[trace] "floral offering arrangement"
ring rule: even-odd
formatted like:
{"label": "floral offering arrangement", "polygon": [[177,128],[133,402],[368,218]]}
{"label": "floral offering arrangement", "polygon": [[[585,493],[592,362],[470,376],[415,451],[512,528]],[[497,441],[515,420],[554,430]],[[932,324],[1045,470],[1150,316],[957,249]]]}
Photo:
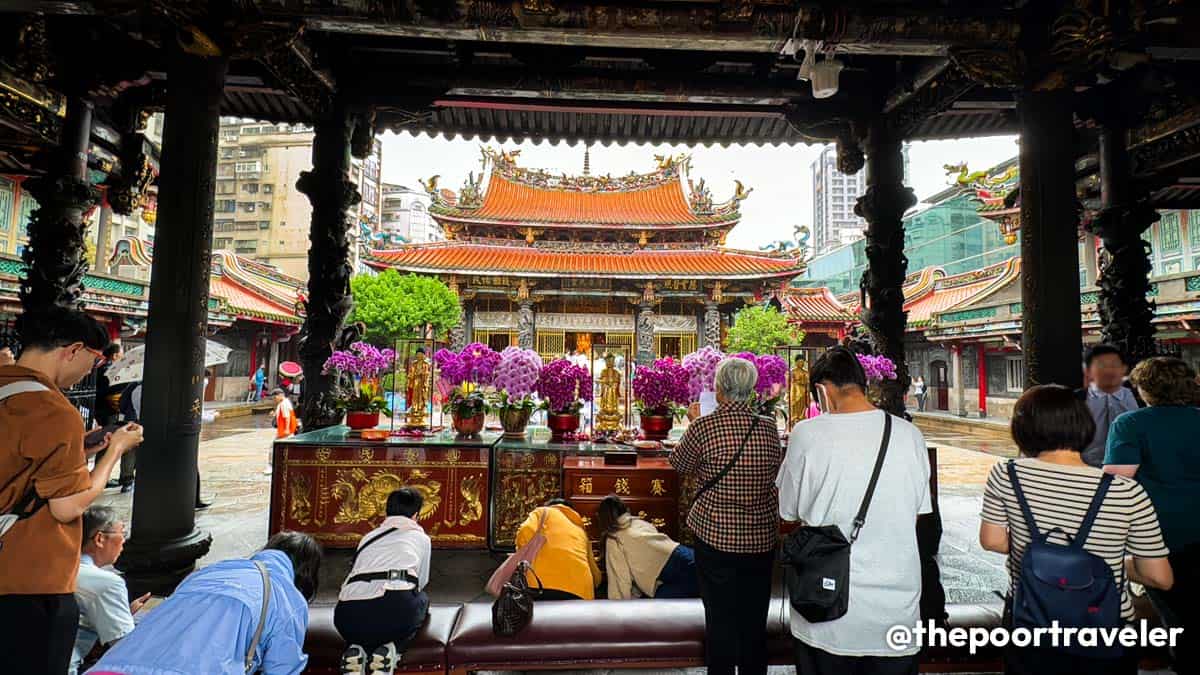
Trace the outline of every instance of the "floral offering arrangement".
{"label": "floral offering arrangement", "polygon": [[578,414],[583,401],[590,401],[593,394],[592,377],[587,368],[576,365],[567,359],[557,359],[544,366],[540,373],[537,384],[537,391],[545,407],[551,414],[570,415]]}
{"label": "floral offering arrangement", "polygon": [[787,363],[782,357],[772,354],[757,355],[750,352],[742,352],[731,356],[746,360],[754,364],[758,376],[755,387],[755,396],[752,404],[759,414],[773,415],[787,383],[788,371]]}
{"label": "floral offering arrangement", "polygon": [[452,390],[448,399],[447,404],[453,415],[462,418],[468,418],[487,413],[488,406],[484,394],[478,385],[464,381],[462,384]]}
{"label": "floral offering arrangement", "polygon": [[707,346],[684,357],[681,363],[689,375],[688,388],[690,401],[697,401],[703,392],[715,390],[715,373],[718,363],[726,357],[720,350]]}
{"label": "floral offering arrangement", "polygon": [[533,394],[537,391],[543,364],[541,357],[535,350],[509,346],[501,352],[493,371],[492,385],[495,389],[495,399],[492,406],[500,410],[516,407],[534,409]]}
{"label": "floral offering arrangement", "polygon": [[636,407],[640,415],[680,416],[682,407],[691,401],[689,384],[691,376],[686,368],[680,363],[669,357],[656,359],[650,366],[637,366],[632,382],[632,389]]}
{"label": "floral offering arrangement", "polygon": [[335,404],[339,412],[381,412],[390,416],[391,411],[388,407],[380,380],[382,374],[390,371],[395,360],[395,352],[391,349],[379,349],[365,342],[354,342],[349,350],[335,351],[326,361],[322,370],[322,374],[337,373],[339,382],[335,399]]}
{"label": "floral offering arrangement", "polygon": [[464,382],[485,386],[492,384],[495,368],[500,363],[501,355],[482,343],[470,343],[458,353],[448,349],[440,349],[434,354],[433,359],[438,368],[441,379],[454,385]]}
{"label": "floral offering arrangement", "polygon": [[867,378],[868,384],[878,384],[885,380],[893,380],[897,379],[896,367],[894,362],[887,357],[882,355],[855,354],[857,358],[864,370]]}

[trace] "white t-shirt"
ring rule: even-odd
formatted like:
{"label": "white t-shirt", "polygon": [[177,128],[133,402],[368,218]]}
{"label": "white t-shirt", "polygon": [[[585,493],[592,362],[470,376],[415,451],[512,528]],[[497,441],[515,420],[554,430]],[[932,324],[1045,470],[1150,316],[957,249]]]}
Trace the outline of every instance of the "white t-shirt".
{"label": "white t-shirt", "polygon": [[126,584],[121,576],[109,570],[97,567],[89,555],[82,554],[77,580],[75,598],[80,610],[80,619],[69,674],[75,675],[82,661],[97,643],[110,644],[124,637],[134,629],[135,622],[130,610],[130,604]]}
{"label": "white t-shirt", "polygon": [[[929,485],[930,471],[925,440],[916,426],[893,416],[891,440],[865,524],[851,550],[848,613],[830,622],[810,623],[793,610],[791,614],[791,634],[808,645],[832,654],[847,656],[899,656],[916,654],[917,647],[896,651],[889,648],[885,636],[890,627],[897,625],[913,626],[919,619],[919,602],[922,584],[916,534],[916,515],[932,512]],[[837,525],[849,539],[853,521],[868,485],[882,437],[884,416],[882,410],[855,413],[825,414],[797,423],[791,434],[787,453],[778,477],[780,515],[786,521],[801,521],[812,526]]]}
{"label": "white t-shirt", "polygon": [[[386,530],[396,528],[397,531],[387,534],[358,554],[348,578],[357,574],[386,571],[393,569],[406,570],[418,577],[418,591],[428,584],[431,549],[431,540],[420,525],[413,520],[402,516],[387,516],[378,527],[360,540],[359,547]],[[386,591],[413,589],[410,582],[399,579],[344,583],[339,594],[339,601],[364,600],[382,597]]]}

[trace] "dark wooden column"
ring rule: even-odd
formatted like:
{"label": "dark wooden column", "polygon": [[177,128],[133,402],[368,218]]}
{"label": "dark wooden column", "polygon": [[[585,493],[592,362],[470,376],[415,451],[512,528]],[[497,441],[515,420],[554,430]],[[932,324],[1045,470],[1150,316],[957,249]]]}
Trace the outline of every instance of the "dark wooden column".
{"label": "dark wooden column", "polygon": [[87,270],[84,240],[87,226],[82,215],[99,200],[99,193],[88,181],[87,164],[93,109],[90,102],[78,96],[71,96],[68,101],[60,144],[46,175],[25,181],[23,186],[38,203],[38,208],[32,213],[28,229],[29,239],[23,254],[25,269],[19,293],[24,315],[35,313],[40,309],[56,306],[78,308],[82,307],[83,277]]}
{"label": "dark wooden column", "polygon": [[1071,91],[1026,91],[1018,97],[1018,114],[1021,126],[1020,171],[1023,332],[1022,346],[1027,386],[1055,383],[1074,388],[1081,386],[1082,370],[1080,365],[1082,342],[1078,270],[1079,266],[1078,245],[1079,211],[1074,182],[1075,136]]}
{"label": "dark wooden column", "polygon": [[866,139],[867,192],[856,203],[855,213],[867,220],[866,239],[867,268],[860,283],[867,300],[862,322],[869,328],[875,352],[886,356],[896,364],[897,379],[883,382],[881,407],[895,415],[904,416],[904,395],[911,383],[905,359],[904,340],[907,315],[903,308],[904,299],[902,289],[908,262],[903,250],[904,242],[903,214],[917,202],[913,191],[903,185],[902,139],[882,120],[871,126]]}
{"label": "dark wooden column", "polygon": [[322,368],[337,344],[345,319],[352,307],[350,280],[352,275],[350,230],[355,226],[347,210],[360,201],[360,195],[348,176],[354,122],[348,110],[336,105],[333,110],[316,124],[312,155],[313,170],[301,173],[296,188],[309,197],[312,208],[308,262],[309,274],[307,312],[301,340],[300,352],[305,378],[301,403],[301,415],[305,429],[309,431],[339,424],[341,416],[334,409],[331,394],[334,383],[333,378],[321,374]]}
{"label": "dark wooden column", "polygon": [[138,480],[133,502],[132,535],[119,562],[134,593],[170,591],[209,549],[212,536],[195,528],[194,508],[197,495],[197,456],[200,434],[218,136],[218,114],[228,62],[225,57],[204,57],[188,54],[173,45],[168,48],[168,79],[158,207],[159,217],[151,276],[142,418],[145,422],[145,441],[138,451]]}
{"label": "dark wooden column", "polygon": [[1110,124],[1103,127],[1099,140],[1099,152],[1101,187],[1101,210],[1088,226],[1090,231],[1099,236],[1110,257],[1099,278],[1099,311],[1101,318],[1101,341],[1120,347],[1131,365],[1155,353],[1153,320],[1156,304],[1146,299],[1150,289],[1149,276],[1152,270],[1149,244],[1140,237],[1159,217],[1157,211],[1151,207],[1146,194],[1134,194],[1127,144],[1127,131],[1122,125]]}

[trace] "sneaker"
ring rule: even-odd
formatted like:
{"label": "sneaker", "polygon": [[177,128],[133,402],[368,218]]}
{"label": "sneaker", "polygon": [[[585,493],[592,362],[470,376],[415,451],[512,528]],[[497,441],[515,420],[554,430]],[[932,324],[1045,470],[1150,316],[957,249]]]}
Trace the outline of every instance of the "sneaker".
{"label": "sneaker", "polygon": [[376,648],[372,653],[367,672],[374,674],[384,674],[391,675],[399,665],[399,656],[394,643],[389,642]]}
{"label": "sneaker", "polygon": [[367,656],[365,651],[360,645],[351,645],[342,653],[339,670],[340,675],[364,675]]}

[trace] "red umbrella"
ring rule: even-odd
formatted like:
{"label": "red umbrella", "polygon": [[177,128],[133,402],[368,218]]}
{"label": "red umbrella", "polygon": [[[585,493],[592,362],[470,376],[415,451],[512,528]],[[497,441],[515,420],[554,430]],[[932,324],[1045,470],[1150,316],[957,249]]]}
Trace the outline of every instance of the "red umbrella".
{"label": "red umbrella", "polygon": [[286,361],[279,364],[279,374],[284,377],[290,378],[294,378],[302,374],[302,367],[297,363],[289,361]]}

